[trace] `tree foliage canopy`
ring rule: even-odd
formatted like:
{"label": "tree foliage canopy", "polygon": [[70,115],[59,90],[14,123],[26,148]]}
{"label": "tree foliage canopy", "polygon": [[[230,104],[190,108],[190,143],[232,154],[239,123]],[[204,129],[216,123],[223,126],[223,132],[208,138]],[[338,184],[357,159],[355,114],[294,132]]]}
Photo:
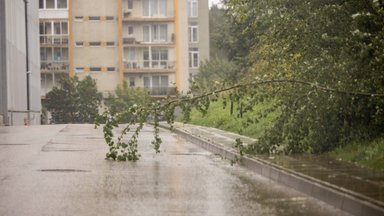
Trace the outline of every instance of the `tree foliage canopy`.
{"label": "tree foliage canopy", "polygon": [[[175,107],[181,107],[186,121],[193,106],[202,112],[207,112],[210,102],[221,96],[225,107],[228,101],[241,103],[245,112],[252,112],[254,105],[265,100],[273,100],[276,105],[261,112],[258,118],[247,119],[247,124],[257,123],[259,119],[278,109],[280,114],[273,124],[255,144],[248,147],[247,152],[292,153],[306,152],[315,153],[327,151],[352,140],[372,138],[382,135],[384,130],[384,4],[381,0],[223,0],[230,27],[229,36],[220,42],[220,47],[225,48],[231,61],[236,64],[241,76],[233,73],[229,76],[214,71],[226,69],[214,62],[203,64],[201,78],[207,80],[221,75],[223,81],[219,86],[197,81],[200,86],[195,86],[189,94],[161,102],[153,102],[144,106],[133,106],[118,115],[111,115],[107,112],[99,118],[99,122],[107,122],[103,130],[111,152],[106,157],[121,160],[137,160],[137,136],[144,121],[150,116],[154,116],[156,133],[153,143],[157,152],[161,141],[158,136],[158,120],[160,115],[164,115],[169,123],[173,123]],[[117,141],[113,140],[112,129],[117,126],[116,122],[123,117],[131,114],[135,116]],[[128,142],[123,141],[123,136],[137,123],[141,124]],[[233,77],[239,78],[237,83],[233,83]]]}
{"label": "tree foliage canopy", "polygon": [[[303,80],[329,87],[350,91],[369,92],[384,92],[384,17],[383,2],[376,0],[266,0],[262,1],[242,0],[226,0],[227,13],[233,25],[240,27],[239,36],[249,47],[246,52],[237,50],[245,49],[242,43],[232,51],[239,57],[246,61],[248,73],[246,79],[254,78],[287,79]],[[270,90],[263,89],[263,97],[256,98],[250,104],[269,97],[277,98],[282,113],[275,125],[261,140],[262,147],[254,147],[272,152],[278,151],[287,152],[320,152],[329,150],[352,139],[374,137],[383,132],[384,126],[384,99],[373,97],[331,94],[312,90],[311,88],[294,85],[272,86]],[[262,90],[252,89],[250,95]]]}
{"label": "tree foliage canopy", "polygon": [[131,88],[129,87],[127,82],[124,82],[122,86],[117,86],[116,90],[115,91],[115,95],[111,95],[111,96],[107,101],[107,106],[108,106],[111,113],[117,113],[122,112],[135,104],[144,104],[149,103],[152,99],[149,94],[145,90],[137,88]]}
{"label": "tree foliage canopy", "polygon": [[44,104],[48,111],[50,111],[52,115],[52,121],[59,124],[62,123],[93,123],[95,118],[98,114],[98,108],[100,105],[102,97],[101,93],[97,92],[96,82],[89,76],[82,80],[79,80],[77,76],[72,78],[62,76],[59,81],[59,85],[54,87],[46,96],[46,100],[45,104]]}

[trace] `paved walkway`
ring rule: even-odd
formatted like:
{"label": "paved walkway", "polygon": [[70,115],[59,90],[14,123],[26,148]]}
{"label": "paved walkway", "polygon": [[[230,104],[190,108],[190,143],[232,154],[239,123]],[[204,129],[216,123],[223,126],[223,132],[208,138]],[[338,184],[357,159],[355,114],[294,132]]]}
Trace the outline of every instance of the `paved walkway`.
{"label": "paved walkway", "polygon": [[[384,171],[374,170],[360,167],[348,162],[341,161],[325,156],[315,156],[311,155],[299,156],[278,156],[272,157],[268,156],[258,155],[257,158],[267,161],[277,166],[282,167],[291,171],[310,178],[319,180],[325,184],[325,185],[347,193],[358,198],[384,208]],[[256,140],[250,138],[238,135],[213,128],[177,123],[173,126],[186,132],[220,145],[227,147],[233,147],[236,138],[240,138],[245,143],[251,143]]]}
{"label": "paved walkway", "polygon": [[142,158],[136,162],[117,162],[104,160],[107,147],[103,139],[101,129],[94,130],[92,125],[51,125],[47,126],[0,127],[0,215],[12,216],[25,215],[37,216],[44,215],[119,215],[140,216],[169,215],[216,216],[249,215],[272,216],[276,215],[307,216],[348,216],[348,214],[293,189],[286,187],[238,166],[233,166],[219,157],[193,144],[166,130],[161,130],[162,144],[160,154],[155,154],[151,144],[154,130],[149,126],[145,126],[140,134],[139,147]]}

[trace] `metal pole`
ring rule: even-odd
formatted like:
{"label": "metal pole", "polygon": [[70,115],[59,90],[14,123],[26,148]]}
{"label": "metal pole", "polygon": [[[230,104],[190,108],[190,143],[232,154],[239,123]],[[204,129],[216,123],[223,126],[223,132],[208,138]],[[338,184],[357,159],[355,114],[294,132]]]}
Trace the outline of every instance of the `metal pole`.
{"label": "metal pole", "polygon": [[29,49],[28,30],[28,0],[24,0],[25,12],[25,31],[26,49],[26,79],[27,97],[27,119],[29,125],[30,117],[30,77],[29,58]]}

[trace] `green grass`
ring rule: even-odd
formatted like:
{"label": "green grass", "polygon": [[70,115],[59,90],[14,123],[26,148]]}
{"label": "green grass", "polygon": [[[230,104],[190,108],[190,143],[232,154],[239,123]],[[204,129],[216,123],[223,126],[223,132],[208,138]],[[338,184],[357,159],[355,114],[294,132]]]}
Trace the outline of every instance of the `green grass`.
{"label": "green grass", "polygon": [[342,147],[338,148],[328,154],[335,158],[347,161],[353,162],[362,166],[368,167],[376,169],[384,169],[384,136],[371,141],[354,142]]}
{"label": "green grass", "polygon": [[[254,138],[257,138],[261,136],[267,128],[271,127],[272,123],[276,118],[278,114],[277,111],[270,113],[266,115],[261,116],[266,109],[272,107],[273,103],[271,102],[267,103],[265,102],[257,105],[253,107],[253,111],[244,113],[242,118],[238,117],[239,111],[237,110],[238,106],[235,103],[233,114],[230,114],[230,107],[229,103],[224,109],[222,101],[220,101],[211,103],[208,113],[204,116],[196,110],[193,110],[191,114],[191,121],[188,123],[205,126],[212,127],[236,133]],[[247,124],[247,119],[258,120],[257,124]]]}

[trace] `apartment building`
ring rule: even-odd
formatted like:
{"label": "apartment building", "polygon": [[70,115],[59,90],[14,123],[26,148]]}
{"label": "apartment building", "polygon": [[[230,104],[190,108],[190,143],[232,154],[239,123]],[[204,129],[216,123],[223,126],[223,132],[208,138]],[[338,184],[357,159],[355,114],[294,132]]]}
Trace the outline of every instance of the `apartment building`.
{"label": "apartment building", "polygon": [[0,0],[0,125],[13,125],[36,124],[40,124],[40,112],[41,108],[40,93],[40,83],[38,29],[39,22],[38,13],[38,0]]}
{"label": "apartment building", "polygon": [[160,97],[175,93],[176,88],[182,92],[187,92],[191,80],[198,71],[200,61],[209,58],[209,29],[208,0],[52,0],[40,0],[40,9],[45,15],[41,17],[40,27],[45,31],[40,30],[42,55],[41,69],[46,72],[41,85],[48,90],[54,85],[58,73],[67,73],[71,76],[75,75],[81,78],[90,75],[96,80],[99,90],[106,96],[114,91],[118,85],[126,81],[130,87],[146,88],[154,97]]}
{"label": "apartment building", "polygon": [[40,64],[41,76],[41,97],[44,98],[45,96],[57,82],[61,76],[69,76],[69,27],[68,4],[67,0],[39,0],[39,17],[40,21],[39,26],[40,56],[41,66]]}

